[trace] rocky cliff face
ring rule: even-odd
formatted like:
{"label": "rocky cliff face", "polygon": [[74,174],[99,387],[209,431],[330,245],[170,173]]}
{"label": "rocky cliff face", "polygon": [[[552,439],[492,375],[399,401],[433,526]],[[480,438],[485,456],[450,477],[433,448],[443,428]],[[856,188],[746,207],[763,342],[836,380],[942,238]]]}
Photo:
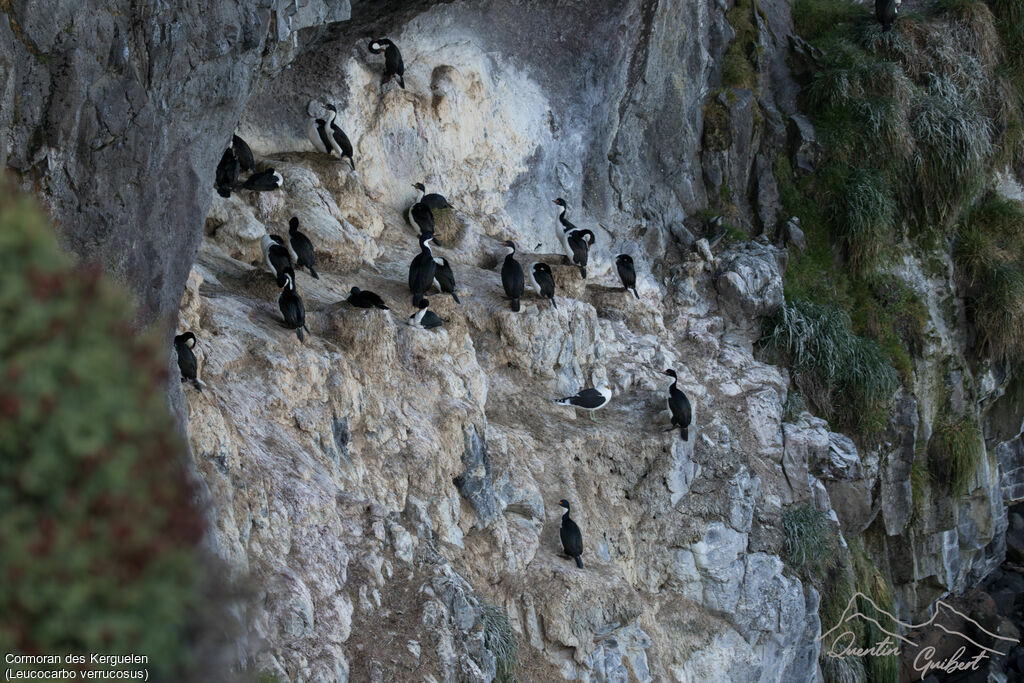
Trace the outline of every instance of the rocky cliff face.
{"label": "rocky cliff face", "polygon": [[[941,595],[973,585],[1003,559],[1007,502],[1021,499],[1020,413],[1000,402],[1009,377],[965,362],[948,260],[938,269],[909,250],[896,271],[932,309],[913,388],[902,392],[884,443],[867,449],[788,403],[789,374],[755,354],[760,318],[781,306],[788,253],[774,244],[779,200],[772,170],[776,154],[792,155],[793,167],[814,164],[813,129],[795,110],[795,88],[787,72],[789,5],[765,2],[755,14],[757,90],[718,91],[723,53],[735,33],[718,5],[637,1],[625,3],[480,3],[268,6],[249,11],[126,19],[114,14],[88,59],[67,49],[76,30],[45,42],[30,30],[29,11],[9,11],[12,49],[82,61],[83,75],[54,77],[54,61],[22,57],[6,82],[68,83],[64,100],[40,84],[29,109],[1,110],[10,128],[6,162],[39,181],[74,250],[100,255],[133,286],[152,318],[180,307],[179,328],[196,332],[204,392],[187,391],[188,435],[210,505],[211,545],[237,578],[260,587],[243,614],[245,671],[291,680],[488,680],[507,673],[505,625],[518,635],[518,680],[815,680],[818,676],[819,595],[784,563],[783,510],[809,503],[829,513],[847,538],[860,537],[895,588],[900,612],[916,616]],[[913,454],[927,443],[944,397],[971,386],[994,459],[983,458],[962,501],[926,491],[916,510],[910,487]],[[425,332],[404,324],[412,311],[405,279],[417,237],[404,218],[418,180],[456,205],[437,216],[440,254],[452,261],[463,303],[430,295],[444,328]],[[311,332],[304,345],[278,324],[277,289],[259,254],[262,234],[284,233],[293,214],[317,247],[319,280],[298,274]],[[238,118],[238,132],[286,178],[281,192],[220,198],[212,190],[213,168]],[[521,313],[509,312],[498,274],[503,239],[515,239],[522,264],[548,260],[556,277],[557,308],[527,293]],[[304,134],[305,118],[333,102],[354,145],[356,169],[313,152]],[[598,235],[587,280],[560,260],[554,197],[567,198],[572,221]],[[615,392],[598,425],[550,401],[606,378]],[[675,368],[695,410],[688,442],[667,430],[665,368]],[[137,80],[141,103],[124,109],[123,133],[91,122],[91,101],[113,106],[99,83],[129,91]],[[403,49],[407,88],[379,87],[382,58],[367,54],[366,43],[385,33]],[[584,571],[560,554],[560,498],[568,498],[585,537]],[[725,196],[754,240],[720,236],[700,212]],[[612,259],[625,251],[637,262],[639,300],[619,290]],[[341,302],[352,285],[380,293],[393,310],[359,310]],[[183,51],[165,49],[173,37],[192,41]]]}

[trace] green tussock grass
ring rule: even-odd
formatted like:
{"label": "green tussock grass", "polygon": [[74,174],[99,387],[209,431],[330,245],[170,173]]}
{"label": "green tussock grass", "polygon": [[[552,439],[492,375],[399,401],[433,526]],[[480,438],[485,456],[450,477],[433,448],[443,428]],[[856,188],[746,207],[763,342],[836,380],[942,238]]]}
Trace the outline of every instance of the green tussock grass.
{"label": "green tussock grass", "polygon": [[969,415],[953,416],[944,412],[936,419],[928,446],[928,454],[932,474],[937,480],[948,483],[952,494],[958,498],[967,493],[984,450],[980,429],[975,418]]}
{"label": "green tussock grass", "polygon": [[497,663],[497,673],[496,680],[502,683],[510,683],[515,680],[515,670],[517,661],[518,645],[518,638],[504,609],[494,605],[482,604],[481,609],[481,619],[484,630],[484,639],[485,647],[495,656]]}
{"label": "green tussock grass", "polygon": [[755,8],[752,0],[739,0],[738,4],[726,13],[726,19],[735,32],[735,36],[727,48],[723,56],[722,82],[724,86],[753,90],[757,88],[758,75],[755,66],[755,61],[759,56],[758,34],[753,15]]}
{"label": "green tussock grass", "polygon": [[785,510],[781,516],[786,539],[786,561],[795,570],[810,578],[815,577],[819,578],[834,566],[835,554],[838,543],[832,524],[825,512],[819,510],[809,503],[802,506]]}
{"label": "green tussock grass", "polygon": [[[895,602],[892,588],[866,551],[859,539],[850,539],[849,544],[853,564],[855,585],[857,590],[870,598],[882,610],[891,614],[895,612]],[[864,658],[868,679],[874,683],[897,683],[899,675],[899,661],[896,655],[886,657],[868,656]],[[867,600],[858,597],[858,609],[867,616],[877,621],[889,630],[897,630],[896,625],[893,620],[878,610]],[[873,623],[865,622],[862,644],[867,648],[874,646],[886,638],[886,633]]]}
{"label": "green tussock grass", "polygon": [[912,510],[907,522],[909,524],[924,512],[924,502],[926,493],[932,486],[934,479],[928,467],[926,445],[922,444],[915,453],[915,458],[911,466],[910,477],[912,500]]}

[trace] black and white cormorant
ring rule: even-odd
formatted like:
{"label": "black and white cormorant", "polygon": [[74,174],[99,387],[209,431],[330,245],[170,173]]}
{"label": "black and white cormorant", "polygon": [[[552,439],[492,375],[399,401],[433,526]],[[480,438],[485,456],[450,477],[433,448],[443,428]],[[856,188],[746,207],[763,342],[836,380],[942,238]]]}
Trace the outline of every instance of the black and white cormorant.
{"label": "black and white cormorant", "polygon": [[283,239],[277,235],[264,235],[261,239],[261,245],[265,259],[271,271],[275,278],[279,278],[280,274],[286,270],[290,270],[293,266],[291,257]]}
{"label": "black and white cormorant", "polygon": [[327,123],[330,134],[329,140],[333,143],[332,147],[334,152],[338,154],[340,158],[349,160],[352,170],[355,170],[352,143],[337,122],[338,113],[336,107],[332,104],[327,104],[326,109],[331,112],[331,117]]}
{"label": "black and white cormorant", "polygon": [[633,259],[629,254],[620,254],[616,256],[616,268],[621,281],[624,287],[623,291],[632,290],[636,298],[640,299],[636,289],[636,276]]}
{"label": "black and white cormorant", "polygon": [[272,191],[280,188],[283,183],[283,176],[272,168],[266,170],[254,173],[247,178],[242,185],[243,189],[255,191]]}
{"label": "black and white cormorant", "polygon": [[296,258],[294,268],[299,268],[306,267],[311,275],[314,279],[320,279],[314,268],[315,256],[313,246],[308,237],[298,230],[299,220],[297,217],[291,217],[289,224],[289,238],[291,249]]}
{"label": "black and white cormorant", "polygon": [[417,307],[425,292],[432,286],[435,277],[436,265],[431,252],[430,243],[434,238],[432,233],[425,233],[420,235],[419,240],[421,251],[412,261],[410,265],[408,282],[409,288],[413,295],[413,305]]}
{"label": "black and white cormorant", "polygon": [[385,55],[385,67],[381,82],[381,86],[387,83],[393,78],[397,79],[399,86],[404,90],[404,63],[400,52],[391,40],[386,38],[381,38],[370,42],[368,48],[371,53],[378,54],[383,50]]}
{"label": "black and white cormorant", "polygon": [[568,406],[577,408],[588,411],[591,420],[597,421],[594,416],[594,412],[604,407],[610,400],[612,393],[610,386],[606,380],[602,380],[595,388],[586,388],[574,395],[553,401],[558,405]]}
{"label": "black and white cormorant", "polygon": [[224,152],[216,170],[215,186],[219,195],[226,198],[231,196],[231,191],[236,187],[240,170],[240,163],[234,151],[229,147]]}
{"label": "black and white cormorant", "polygon": [[516,250],[516,245],[511,240],[506,240],[501,244],[511,250],[505,257],[501,272],[502,283],[506,295],[511,301],[511,311],[516,312],[520,311],[520,301],[524,288],[524,274],[522,266],[514,257]]}
{"label": "black and white cormorant", "polygon": [[419,182],[412,185],[419,191],[420,195],[417,202],[424,204],[433,210],[439,210],[453,208],[448,202],[446,198],[442,195],[435,193],[426,194],[426,189],[423,183]]}
{"label": "black and white cormorant", "polygon": [[579,267],[582,278],[586,279],[586,269],[589,258],[589,248],[593,245],[595,237],[593,232],[587,229],[570,231],[567,235],[567,243],[572,253],[572,262]]}
{"label": "black and white cormorant", "polygon": [[583,551],[582,534],[578,526],[570,517],[570,505],[567,500],[563,499],[559,501],[559,506],[564,507],[566,511],[562,516],[560,530],[560,538],[564,552],[568,556],[574,559],[578,568],[583,568],[583,564],[581,558]]}
{"label": "black and white cormorant", "polygon": [[371,291],[360,290],[358,287],[352,287],[346,301],[358,308],[375,308],[385,310],[389,310],[389,308],[380,296]]}
{"label": "black and white cormorant", "polygon": [[671,369],[666,369],[664,374],[673,378],[673,382],[669,389],[669,397],[667,400],[667,406],[671,414],[671,422],[673,428],[678,427],[680,428],[683,441],[688,441],[688,428],[691,422],[692,416],[691,404],[683,391],[677,387],[677,375],[675,371]]}
{"label": "black and white cormorant", "polygon": [[443,323],[442,319],[433,312],[429,310],[429,302],[425,297],[416,305],[417,311],[409,318],[409,324],[418,327],[425,329],[431,329],[441,327]]}
{"label": "black and white cormorant", "polygon": [[416,226],[421,234],[434,233],[435,221],[431,209],[425,204],[421,202],[417,202],[411,206],[408,212],[407,217],[411,225]]}
{"label": "black and white cormorant", "polygon": [[453,271],[449,262],[446,258],[440,257],[435,257],[435,284],[441,292],[450,294],[457,304],[461,304],[456,292],[456,283]]}
{"label": "black and white cormorant", "polygon": [[240,170],[243,172],[248,172],[253,170],[255,166],[254,156],[248,144],[243,139],[233,134],[231,146],[240,164]]}
{"label": "black and white cormorant", "polygon": [[305,325],[305,313],[302,299],[297,291],[294,278],[294,272],[290,267],[279,273],[277,280],[280,291],[278,302],[284,321],[284,328],[295,329],[299,340],[304,342],[303,330],[309,332]]}
{"label": "black and white cormorant", "polygon": [[883,33],[889,31],[897,18],[898,8],[902,0],[875,0],[874,8],[876,20],[881,24]]}
{"label": "black and white cormorant", "polygon": [[567,242],[568,233],[579,229],[566,218],[568,209],[567,204],[563,198],[556,198],[553,203],[561,207],[561,211],[558,217],[558,223],[556,223],[556,227],[563,249],[569,258],[572,258],[572,252]]}
{"label": "black and white cormorant", "polygon": [[536,291],[540,297],[549,299],[553,307],[558,308],[554,297],[555,285],[551,269],[549,265],[543,262],[533,263],[531,271],[532,278]]}
{"label": "black and white cormorant", "polygon": [[193,350],[197,342],[195,335],[191,332],[186,332],[174,337],[174,345],[177,355],[177,361],[181,376],[181,382],[190,381],[198,391],[202,391],[202,384],[197,377],[197,360]]}

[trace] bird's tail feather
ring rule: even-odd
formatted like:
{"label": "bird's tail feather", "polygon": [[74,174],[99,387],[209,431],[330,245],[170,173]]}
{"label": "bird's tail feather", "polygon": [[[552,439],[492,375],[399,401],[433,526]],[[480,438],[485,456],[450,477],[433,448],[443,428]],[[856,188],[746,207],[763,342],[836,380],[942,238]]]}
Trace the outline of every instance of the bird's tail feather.
{"label": "bird's tail feather", "polygon": [[461,302],[456,293],[453,292],[451,293],[452,297],[457,304],[461,304]]}
{"label": "bird's tail feather", "polygon": [[299,326],[296,330],[297,336],[300,341],[300,342],[304,342],[303,328]]}
{"label": "bird's tail feather", "polygon": [[511,300],[511,310],[514,312],[520,312],[520,300],[517,298]]}
{"label": "bird's tail feather", "polygon": [[574,560],[575,559],[577,567],[582,569],[583,568],[583,564],[580,556],[575,556]]}
{"label": "bird's tail feather", "polygon": [[581,278],[586,279],[586,267],[584,266],[580,266]]}
{"label": "bird's tail feather", "polygon": [[404,78],[402,75],[397,75],[397,79],[399,84],[402,89],[405,89]]}
{"label": "bird's tail feather", "polygon": [[550,298],[553,308],[557,308],[557,305],[553,296]]}
{"label": "bird's tail feather", "polygon": [[684,442],[688,441],[688,429],[687,427],[683,427],[682,426],[681,431],[682,438]]}
{"label": "bird's tail feather", "polygon": [[355,170],[354,159],[351,157],[349,157],[350,164],[353,171]]}
{"label": "bird's tail feather", "polygon": [[637,291],[635,287],[633,288],[632,289],[632,293],[633,292],[636,299],[639,299],[639,296]]}
{"label": "bird's tail feather", "polygon": [[319,279],[319,277],[314,268],[313,265],[309,265],[308,268],[311,275],[314,279]]}

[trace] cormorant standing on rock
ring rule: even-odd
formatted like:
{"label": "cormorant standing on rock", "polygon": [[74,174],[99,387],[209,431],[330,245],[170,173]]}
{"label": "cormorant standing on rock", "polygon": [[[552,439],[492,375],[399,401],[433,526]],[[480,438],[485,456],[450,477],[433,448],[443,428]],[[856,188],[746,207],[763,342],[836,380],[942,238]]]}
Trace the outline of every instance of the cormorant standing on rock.
{"label": "cormorant standing on rock", "polygon": [[358,308],[376,308],[384,310],[389,310],[380,296],[370,291],[361,290],[357,287],[352,287],[346,301]]}
{"label": "cormorant standing on rock", "polygon": [[896,19],[899,5],[901,4],[901,0],[875,0],[874,10],[877,21],[881,24],[883,33],[889,31]]}
{"label": "cormorant standing on rock", "polygon": [[573,231],[578,230],[578,228],[566,218],[568,208],[567,204],[563,198],[558,198],[553,201],[562,209],[558,217],[558,223],[561,225],[556,225],[561,243],[565,252],[570,259],[573,255],[567,241],[568,234]]}
{"label": "cormorant standing on rock", "polygon": [[683,441],[688,441],[688,426],[690,425],[692,417],[691,405],[684,392],[677,387],[677,375],[675,371],[671,369],[666,369],[664,374],[673,378],[673,382],[669,389],[669,397],[667,400],[667,406],[671,414],[671,424],[675,427],[680,428]]}
{"label": "cormorant standing on rock", "polygon": [[429,302],[426,298],[422,298],[416,307],[418,309],[410,318],[409,324],[418,327],[425,329],[431,329],[441,327],[443,322],[440,317],[433,312],[428,310]]}
{"label": "cormorant standing on rock", "polygon": [[567,242],[573,254],[572,262],[579,267],[582,278],[586,279],[586,267],[588,263],[589,253],[589,248],[593,245],[595,237],[593,232],[589,230],[575,230],[567,234]]}
{"label": "cormorant standing on rock", "polygon": [[457,304],[461,304],[456,292],[456,283],[453,271],[448,260],[443,258],[435,258],[435,283],[441,292],[450,294]]}
{"label": "cormorant standing on rock", "polygon": [[636,298],[639,299],[635,284],[636,284],[636,276],[633,259],[629,254],[619,254],[616,258],[616,266],[619,277],[624,287],[624,291],[631,290]]}
{"label": "cormorant standing on rock", "polygon": [[606,380],[601,380],[595,388],[586,388],[574,395],[553,401],[558,405],[574,407],[588,411],[591,420],[596,422],[594,412],[605,406],[610,400],[612,393],[610,386]]}
{"label": "cormorant standing on rock", "polygon": [[507,240],[501,243],[512,250],[505,257],[501,272],[502,283],[505,293],[511,300],[511,311],[516,312],[520,311],[520,301],[524,288],[524,274],[521,264],[514,257],[516,250],[514,242]]}
{"label": "cormorant standing on rock", "polygon": [[264,235],[261,239],[261,244],[265,259],[272,273],[276,278],[287,269],[291,269],[293,265],[289,252],[285,245],[283,238],[277,235]]}
{"label": "cormorant standing on rock", "polygon": [[240,163],[234,152],[231,148],[227,148],[224,152],[216,170],[215,186],[219,195],[226,198],[230,197],[232,191],[237,184],[240,168]]}
{"label": "cormorant standing on rock", "polygon": [[314,268],[315,256],[313,246],[309,238],[298,230],[299,221],[297,217],[291,217],[289,224],[289,232],[291,248],[296,257],[295,268],[299,268],[306,267],[314,279],[320,279]]}
{"label": "cormorant standing on rock", "polygon": [[570,505],[567,500],[563,499],[559,501],[559,506],[564,507],[566,511],[562,516],[560,531],[560,537],[563,549],[566,555],[572,557],[575,561],[578,568],[583,568],[583,564],[581,558],[583,552],[582,535],[578,526],[570,517]]}
{"label": "cormorant standing on rock", "polygon": [[305,314],[303,302],[295,287],[294,272],[290,267],[278,274],[277,281],[281,290],[278,301],[284,321],[284,326],[289,329],[295,329],[300,342],[304,341],[303,330],[309,332],[305,325]]}
{"label": "cormorant standing on rock", "polygon": [[404,63],[400,52],[391,40],[386,38],[381,38],[371,42],[368,47],[369,51],[374,54],[379,54],[383,49],[385,56],[385,67],[381,82],[381,86],[389,82],[392,78],[396,78],[400,87],[404,90]]}
{"label": "cormorant standing on rock", "polygon": [[246,172],[252,171],[255,166],[254,156],[251,149],[245,141],[237,135],[233,135],[232,140],[232,148],[240,164],[240,170]]}
{"label": "cormorant standing on rock", "polygon": [[435,277],[436,265],[433,259],[429,244],[434,238],[433,233],[424,233],[419,236],[421,251],[412,261],[410,265],[408,281],[409,288],[413,295],[413,305],[417,307],[424,294],[432,285]]}
{"label": "cormorant standing on rock", "polygon": [[332,113],[331,117],[327,123],[330,129],[330,134],[329,141],[334,143],[330,147],[343,159],[348,158],[353,172],[355,169],[353,155],[353,147],[348,137],[340,126],[336,123],[338,114],[336,107],[332,103],[325,106]]}
{"label": "cormorant standing on rock", "polygon": [[532,278],[539,296],[549,299],[553,308],[558,308],[554,297],[555,285],[552,273],[548,264],[541,262],[532,265]]}
{"label": "cormorant standing on rock", "polygon": [[197,342],[195,335],[191,332],[186,332],[174,337],[174,345],[177,355],[177,360],[182,382],[189,381],[194,385],[197,390],[202,391],[202,384],[197,377],[197,358],[192,350]]}

